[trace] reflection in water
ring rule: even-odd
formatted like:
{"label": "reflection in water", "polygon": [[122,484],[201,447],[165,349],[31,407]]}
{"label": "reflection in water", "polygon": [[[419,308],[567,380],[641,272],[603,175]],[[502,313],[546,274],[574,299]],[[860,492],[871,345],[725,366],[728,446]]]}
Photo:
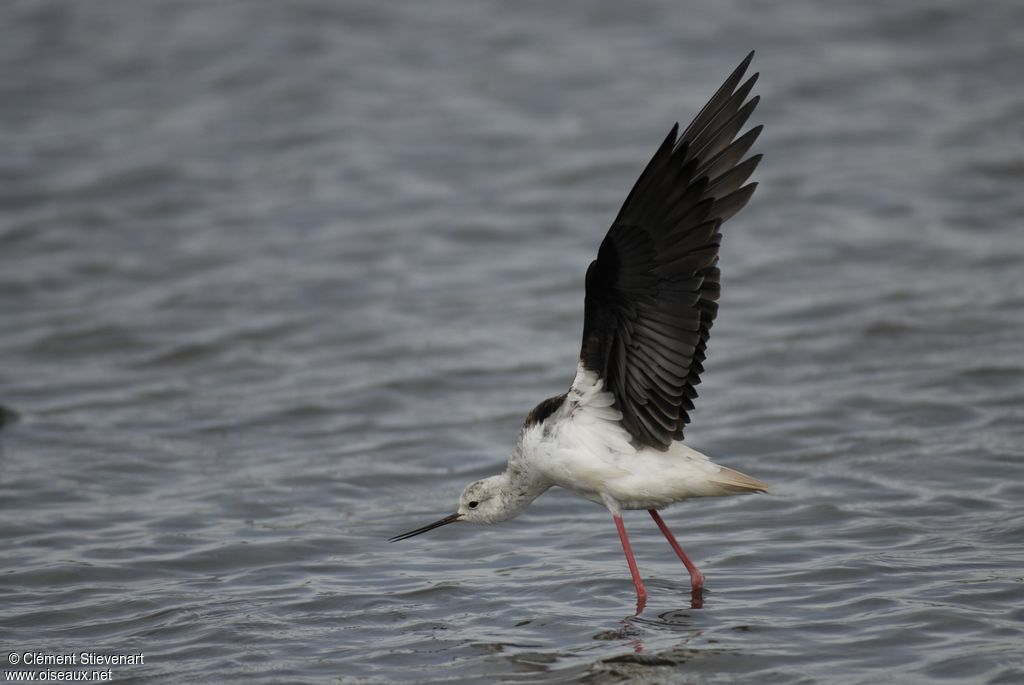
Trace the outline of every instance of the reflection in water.
{"label": "reflection in water", "polygon": [[[636,668],[652,667],[677,666],[686,662],[694,655],[700,653],[689,646],[691,642],[697,641],[702,637],[704,630],[696,626],[687,608],[662,612],[655,618],[648,619],[633,617],[622,619],[622,628],[597,635],[594,639],[614,639],[621,640],[621,646],[630,648],[630,652],[604,658],[600,662],[602,670],[621,675],[634,672]],[[645,628],[671,632],[673,639],[669,642],[659,638],[652,651],[643,636],[648,632],[637,630],[638,625]]]}
{"label": "reflection in water", "polygon": [[[668,611],[658,615],[659,621],[651,621],[651,623],[656,623],[662,626],[680,630],[689,630],[693,629],[694,623],[690,614],[684,609],[677,609]],[[695,635],[701,631],[695,631]],[[701,607],[691,607],[695,609]]]}

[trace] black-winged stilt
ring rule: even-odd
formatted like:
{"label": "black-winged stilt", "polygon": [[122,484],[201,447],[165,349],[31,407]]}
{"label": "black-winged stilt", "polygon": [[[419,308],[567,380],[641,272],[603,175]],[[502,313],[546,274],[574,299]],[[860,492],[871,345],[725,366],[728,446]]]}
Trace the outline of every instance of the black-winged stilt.
{"label": "black-winged stilt", "polygon": [[634,185],[587,271],[583,341],[575,378],[567,392],[543,401],[528,414],[504,472],[466,486],[456,512],[436,522],[389,539],[400,541],[453,522],[494,523],[516,517],[551,486],[560,486],[611,510],[636,589],[638,614],[647,602],[645,591],[621,517],[621,510],[646,509],[689,572],[695,606],[699,606],[704,579],[659,515],[658,510],[685,499],[764,492],[768,487],[761,481],[718,464],[681,442],[700,380],[710,330],[717,311],[720,272],[717,266],[722,223],[739,211],[752,196],[757,183],[744,184],[761,159],[761,154],[742,159],[762,130],[758,125],[737,138],[760,98],[748,98],[758,73],[740,83],[754,55],[749,53],[680,136],[676,124]]}

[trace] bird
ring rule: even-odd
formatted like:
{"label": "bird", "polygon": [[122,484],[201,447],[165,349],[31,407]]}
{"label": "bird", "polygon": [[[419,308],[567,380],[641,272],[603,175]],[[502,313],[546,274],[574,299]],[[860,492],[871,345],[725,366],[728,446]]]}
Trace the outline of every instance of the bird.
{"label": "bird", "polygon": [[622,519],[624,510],[647,510],[689,574],[693,606],[701,607],[705,579],[662,519],[659,510],[686,499],[768,492],[766,483],[716,462],[683,442],[704,368],[710,331],[717,313],[720,290],[719,251],[722,225],[748,203],[758,183],[747,183],[763,155],[745,157],[763,129],[760,124],[739,135],[760,100],[749,95],[760,74],[743,79],[755,53],[748,53],[680,135],[677,122],[637,179],[586,271],[582,346],[574,377],[567,391],[542,401],[527,414],[503,473],[468,484],[460,495],[457,511],[435,522],[388,539],[395,543],[456,522],[495,524],[516,517],[549,488],[558,486],[605,507],[611,513],[635,588],[639,616],[648,598]]}

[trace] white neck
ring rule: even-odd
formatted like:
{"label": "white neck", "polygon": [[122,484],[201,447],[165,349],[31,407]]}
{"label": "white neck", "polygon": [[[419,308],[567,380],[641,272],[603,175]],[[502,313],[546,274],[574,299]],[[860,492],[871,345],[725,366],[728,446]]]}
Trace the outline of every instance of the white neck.
{"label": "white neck", "polygon": [[493,516],[489,517],[486,523],[495,523],[513,518],[523,512],[538,497],[551,487],[551,483],[535,477],[533,471],[521,468],[511,462],[505,472],[491,477],[485,480],[493,484],[501,505]]}

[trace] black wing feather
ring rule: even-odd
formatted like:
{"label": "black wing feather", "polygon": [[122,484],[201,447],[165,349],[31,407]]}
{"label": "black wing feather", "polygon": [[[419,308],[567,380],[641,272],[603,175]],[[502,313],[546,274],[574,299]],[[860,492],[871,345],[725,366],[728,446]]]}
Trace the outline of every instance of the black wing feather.
{"label": "black wing feather", "polygon": [[745,184],[761,159],[759,154],[742,161],[761,131],[761,125],[736,138],[758,103],[757,96],[747,100],[758,74],[741,83],[752,56],[750,52],[680,136],[676,124],[635,183],[587,272],[584,329],[581,359],[584,367],[597,373],[614,396],[625,427],[637,443],[663,450],[682,437],[697,390],[720,292],[720,273],[717,267],[721,225],[748,202],[757,184]]}

